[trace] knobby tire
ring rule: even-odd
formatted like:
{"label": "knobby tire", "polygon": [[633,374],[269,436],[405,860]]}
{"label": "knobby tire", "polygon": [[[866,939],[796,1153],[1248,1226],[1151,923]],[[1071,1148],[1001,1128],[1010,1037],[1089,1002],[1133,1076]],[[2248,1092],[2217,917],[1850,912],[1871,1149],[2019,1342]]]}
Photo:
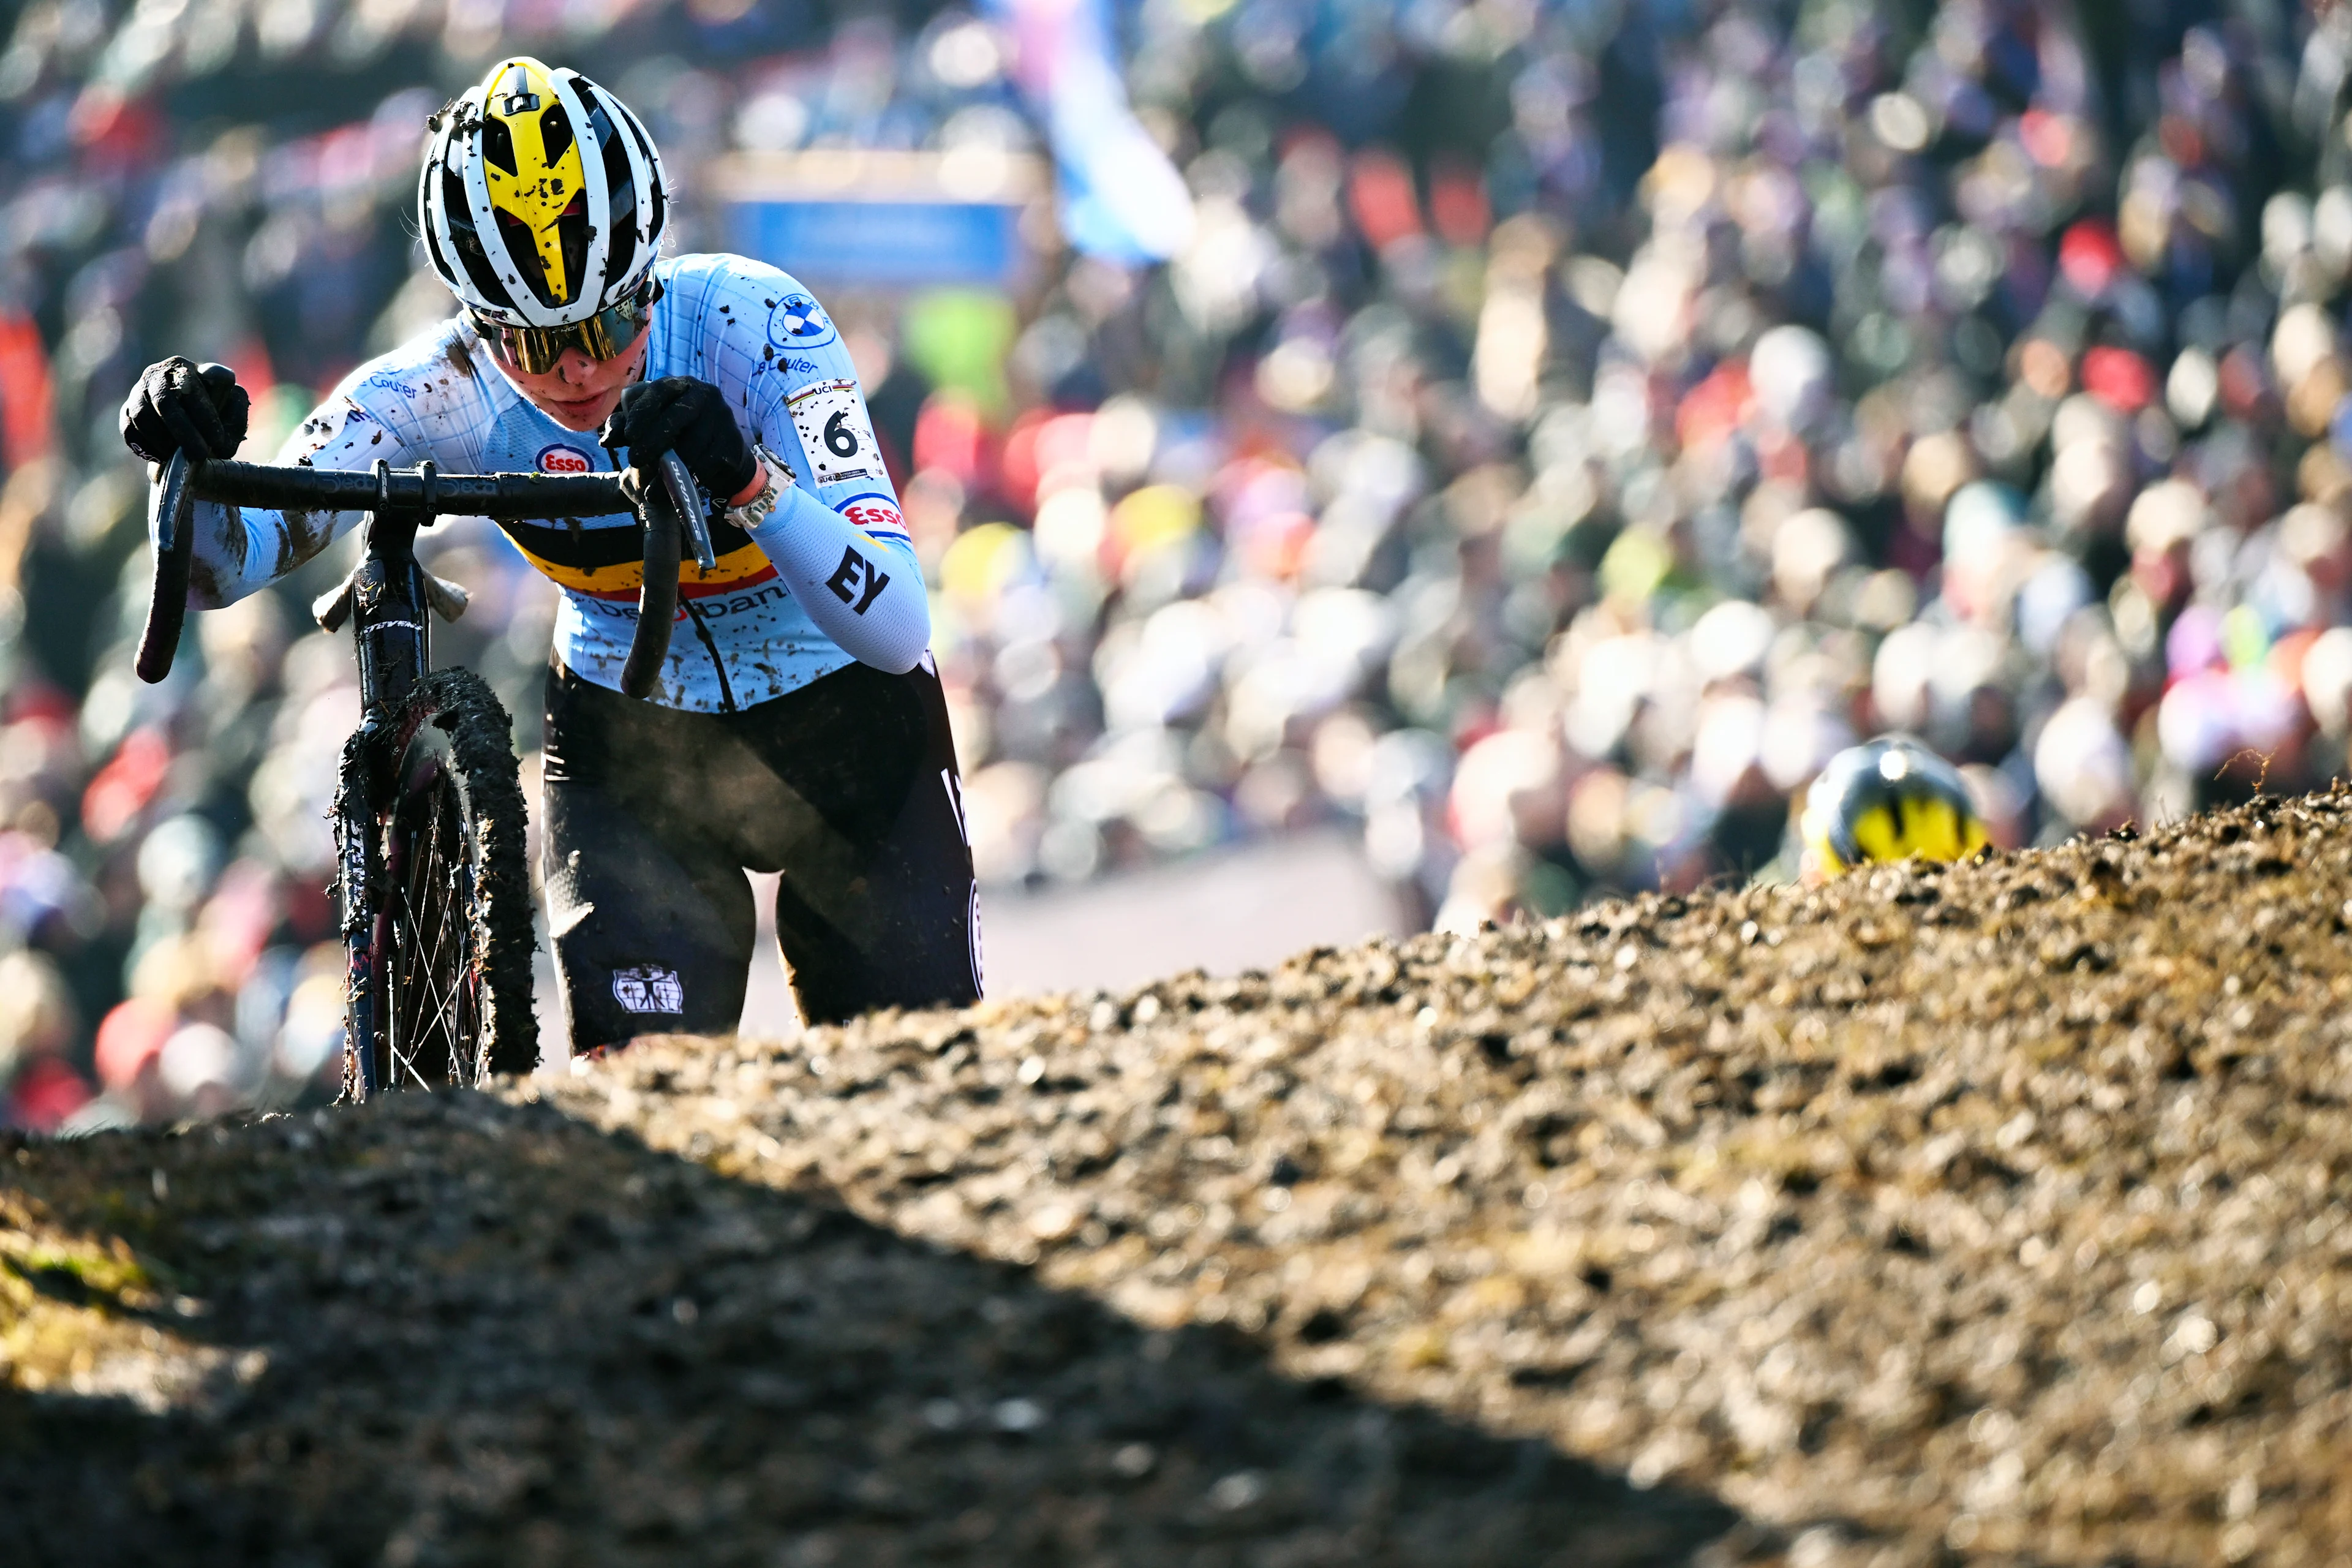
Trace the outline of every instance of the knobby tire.
{"label": "knobby tire", "polygon": [[[528,1073],[538,1065],[539,1046],[531,995],[533,938],[523,802],[507,713],[487,684],[470,671],[450,668],[426,675],[382,726],[373,801],[377,848],[362,917],[370,934],[369,962],[353,969],[352,1042],[373,1051],[376,1085],[402,1089],[477,1085],[493,1074]],[[360,1090],[359,1062],[347,1058],[347,1094]]]}

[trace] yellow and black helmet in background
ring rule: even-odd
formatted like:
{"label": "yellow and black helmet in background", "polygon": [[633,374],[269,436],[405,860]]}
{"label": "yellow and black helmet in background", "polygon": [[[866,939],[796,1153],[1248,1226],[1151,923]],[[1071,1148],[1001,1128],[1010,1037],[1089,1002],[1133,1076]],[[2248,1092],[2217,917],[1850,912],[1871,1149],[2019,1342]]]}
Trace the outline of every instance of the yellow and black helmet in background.
{"label": "yellow and black helmet in background", "polygon": [[1835,875],[1861,863],[1893,861],[1917,856],[1938,861],[1955,861],[1975,854],[1988,844],[1988,834],[1958,771],[1916,739],[1898,733],[1845,750],[1832,759],[1810,787],[1801,824],[1808,869],[1822,876]]}
{"label": "yellow and black helmet in background", "polygon": [[578,72],[513,56],[494,65],[485,78],[436,118],[419,186],[419,220],[433,267],[463,304],[482,319],[509,326],[542,329],[577,325],[633,297],[659,256],[668,207],[666,176],[652,139],[637,118],[614,96]]}

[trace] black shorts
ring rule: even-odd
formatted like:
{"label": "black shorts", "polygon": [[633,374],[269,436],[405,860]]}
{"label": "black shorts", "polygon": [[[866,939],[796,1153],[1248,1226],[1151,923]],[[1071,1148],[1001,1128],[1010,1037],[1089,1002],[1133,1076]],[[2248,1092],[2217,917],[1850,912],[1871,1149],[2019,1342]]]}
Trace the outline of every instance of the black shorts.
{"label": "black shorts", "polygon": [[663,1031],[731,1032],[740,1019],[757,925],[747,870],[781,872],[774,923],[802,1016],[813,1024],[839,1021],[878,1007],[970,1004],[982,989],[977,898],[945,703],[936,673],[925,667],[898,677],[856,663],[797,691],[740,712],[710,714],[667,710],[592,684],[559,666],[550,671],[544,753],[544,869],[551,926],[574,1052]]}

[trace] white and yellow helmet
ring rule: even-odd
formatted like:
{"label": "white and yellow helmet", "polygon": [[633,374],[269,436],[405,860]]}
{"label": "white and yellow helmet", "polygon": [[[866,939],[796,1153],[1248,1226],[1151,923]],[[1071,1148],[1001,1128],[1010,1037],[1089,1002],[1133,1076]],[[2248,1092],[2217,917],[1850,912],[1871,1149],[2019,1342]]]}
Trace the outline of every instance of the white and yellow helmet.
{"label": "white and yellow helmet", "polygon": [[1832,877],[1860,864],[1899,860],[1914,856],[1943,863],[1968,858],[1986,847],[1990,837],[1962,774],[1917,739],[1897,732],[1843,751],[1831,760],[1809,788],[1800,827],[1809,877]]}
{"label": "white and yellow helmet", "polygon": [[511,57],[495,64],[482,80],[437,116],[419,184],[419,217],[433,267],[466,308],[486,322],[535,329],[577,326],[634,299],[658,257],[668,209],[666,176],[656,150],[642,122],[613,95],[576,71],[551,68],[530,57]]}

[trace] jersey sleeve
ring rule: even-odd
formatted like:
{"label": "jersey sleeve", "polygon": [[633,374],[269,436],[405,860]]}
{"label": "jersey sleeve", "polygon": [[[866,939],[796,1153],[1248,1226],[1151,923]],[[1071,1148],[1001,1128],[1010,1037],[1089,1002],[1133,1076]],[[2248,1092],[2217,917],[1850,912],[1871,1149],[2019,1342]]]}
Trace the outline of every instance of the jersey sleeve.
{"label": "jersey sleeve", "polygon": [[[356,525],[365,516],[362,512],[233,508],[218,502],[198,501],[194,508],[194,534],[188,605],[193,609],[216,608],[234,602],[297,570]],[[336,470],[365,470],[380,458],[399,468],[414,462],[403,442],[350,393],[338,392],[328,398],[286,439],[274,461]]]}
{"label": "jersey sleeve", "polygon": [[854,658],[897,674],[914,668],[929,647],[929,604],[921,573],[849,353],[822,306],[788,274],[740,258],[728,258],[709,281],[714,295],[699,319],[720,323],[715,377],[750,436],[789,469],[793,484],[752,536],[813,621]]}

